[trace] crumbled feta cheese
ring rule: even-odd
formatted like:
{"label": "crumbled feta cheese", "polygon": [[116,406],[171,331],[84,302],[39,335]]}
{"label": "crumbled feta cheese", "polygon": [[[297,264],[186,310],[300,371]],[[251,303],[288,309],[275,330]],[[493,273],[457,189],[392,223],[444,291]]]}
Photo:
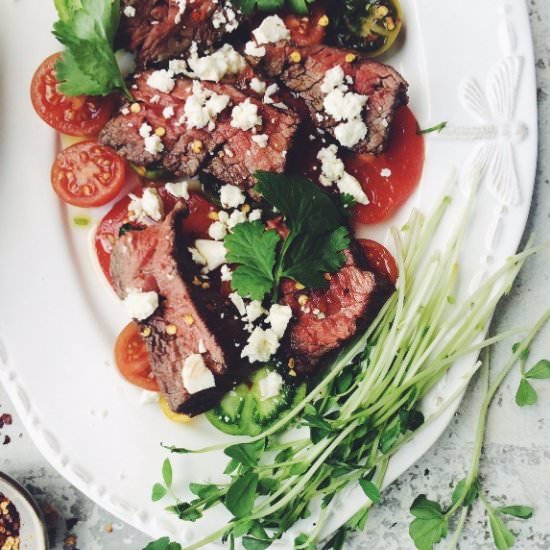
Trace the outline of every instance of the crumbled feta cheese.
{"label": "crumbled feta cheese", "polygon": [[201,338],[201,340],[199,340],[198,348],[198,352],[201,354],[203,354],[207,353],[207,350],[204,342]]}
{"label": "crumbled feta cheese", "polygon": [[164,150],[164,145],[160,137],[156,135],[152,135],[144,138],[144,142],[145,150],[152,155],[156,155]]}
{"label": "crumbled feta cheese", "polygon": [[231,118],[231,127],[247,131],[253,129],[254,127],[262,124],[262,119],[258,113],[258,106],[252,102],[248,97],[245,101],[235,106],[232,111]]}
{"label": "crumbled feta cheese", "polygon": [[157,293],[152,291],[150,292],[143,292],[136,290],[129,290],[126,297],[123,301],[123,304],[129,316],[140,321],[148,318],[155,312],[159,305],[159,297]]}
{"label": "crumbled feta cheese", "polygon": [[[223,25],[225,25],[225,30],[229,33],[233,31],[238,27],[239,23],[237,19],[235,11],[232,8],[231,1],[226,1],[224,6],[222,8],[218,8],[214,13],[212,17],[212,25],[215,29],[219,29]],[[219,2],[216,0],[215,3]]]}
{"label": "crumbled feta cheese", "polygon": [[143,222],[147,216],[155,221],[160,221],[164,215],[163,208],[163,204],[157,190],[153,188],[146,188],[141,198],[137,197],[136,195],[130,194],[131,201],[128,207],[128,216],[130,221],[138,221]]}
{"label": "crumbled feta cheese", "polygon": [[270,309],[266,321],[279,339],[283,338],[285,332],[292,317],[292,311],[290,307],[277,304],[273,304]]}
{"label": "crumbled feta cheese", "polygon": [[189,197],[189,193],[188,189],[189,185],[187,181],[185,180],[175,183],[169,182],[165,184],[165,189],[173,196],[177,198],[182,198],[188,201]]}
{"label": "crumbled feta cheese", "polygon": [[273,15],[265,18],[262,22],[259,27],[252,31],[252,33],[258,45],[273,43],[277,42],[281,40],[286,40],[290,39],[290,33],[283,20],[277,15]]}
{"label": "crumbled feta cheese", "polygon": [[175,0],[178,5],[178,12],[176,15],[174,22],[178,24],[181,22],[183,14],[185,13],[186,8],[187,0]]}
{"label": "crumbled feta cheese", "polygon": [[123,11],[124,15],[128,18],[132,18],[136,16],[136,8],[132,6],[126,6]]}
{"label": "crumbled feta cheese", "polygon": [[252,323],[262,316],[265,312],[261,302],[257,300],[252,300],[246,307],[246,315],[248,322]]}
{"label": "crumbled feta cheese", "polygon": [[162,114],[163,118],[167,120],[173,117],[175,113],[174,108],[172,105],[165,107],[162,112]]}
{"label": "crumbled feta cheese", "polygon": [[269,137],[267,134],[260,134],[252,136],[252,141],[257,144],[260,148],[266,148],[268,143]]}
{"label": "crumbled feta cheese", "polygon": [[188,250],[191,254],[192,260],[195,264],[202,266],[206,266],[207,265],[207,261],[195,247],[189,247]]}
{"label": "crumbled feta cheese", "polygon": [[216,241],[220,241],[224,239],[227,234],[227,230],[226,225],[219,221],[216,221],[209,226],[208,232],[209,236]]}
{"label": "crumbled feta cheese", "polygon": [[338,125],[335,129],[335,137],[343,146],[351,148],[364,139],[367,135],[368,130],[367,127],[363,121],[359,119],[355,119]]}
{"label": "crumbled feta cheese", "polygon": [[266,50],[264,46],[259,46],[253,41],[248,41],[245,46],[244,54],[253,57],[264,57],[266,54]]}
{"label": "crumbled feta cheese", "polygon": [[352,120],[360,117],[363,109],[366,104],[368,98],[366,96],[350,92],[345,93],[339,89],[336,89],[327,94],[324,100],[324,110],[337,121]]}
{"label": "crumbled feta cheese", "polygon": [[248,217],[248,221],[251,222],[256,221],[260,221],[262,218],[262,210],[260,209],[255,209],[250,212],[250,213]]}
{"label": "crumbled feta cheese", "polygon": [[343,162],[337,155],[338,150],[336,145],[330,145],[329,147],[323,148],[319,151],[317,157],[322,163],[321,168],[320,183],[325,186],[331,186],[343,176],[345,172],[345,167]]}
{"label": "crumbled feta cheese", "polygon": [[147,84],[151,87],[165,93],[170,93],[173,89],[175,85],[175,81],[173,77],[173,73],[168,70],[163,69],[157,70],[151,73],[147,80]]}
{"label": "crumbled feta cheese", "polygon": [[283,386],[283,379],[279,373],[272,371],[259,381],[259,385],[260,395],[262,401],[278,396]]}
{"label": "crumbled feta cheese", "polygon": [[257,326],[253,331],[247,341],[247,345],[243,349],[241,355],[243,358],[247,357],[251,363],[258,362],[266,362],[276,353],[280,346],[279,339],[273,330],[269,329],[265,330]]}
{"label": "crumbled feta cheese", "polygon": [[216,386],[214,375],[207,367],[201,354],[192,354],[185,359],[182,371],[182,378],[184,387],[188,393],[192,395]]}
{"label": "crumbled feta cheese", "polygon": [[224,208],[237,208],[245,202],[246,198],[244,194],[240,188],[234,185],[228,184],[224,184],[220,189],[220,199],[221,203]]}
{"label": "crumbled feta cheese", "polygon": [[232,280],[232,275],[233,275],[231,270],[227,264],[223,264],[221,268],[221,281],[224,282],[228,282]]}
{"label": "crumbled feta cheese", "polygon": [[234,305],[239,313],[239,315],[244,316],[246,315],[246,306],[243,299],[238,293],[234,292],[229,295],[229,297],[231,301]]}
{"label": "crumbled feta cheese", "polygon": [[142,390],[140,394],[139,401],[141,405],[147,405],[158,404],[158,392],[147,390]]}
{"label": "crumbled feta cheese", "polygon": [[160,95],[156,94],[152,96],[150,100],[150,103],[154,104],[158,104],[160,101]]}
{"label": "crumbled feta cheese", "polygon": [[226,44],[212,54],[201,57],[197,55],[196,51],[192,53],[188,60],[188,64],[192,72],[189,76],[193,76],[201,80],[218,82],[226,75],[238,74],[246,65],[243,57],[229,44]]}
{"label": "crumbled feta cheese", "polygon": [[151,135],[152,131],[152,127],[148,124],[146,123],[142,123],[141,127],[140,125],[139,133],[142,138],[145,138]]}
{"label": "crumbled feta cheese", "polygon": [[214,92],[204,88],[198,81],[193,81],[193,94],[187,98],[184,109],[187,125],[189,129],[195,128],[200,129],[208,126],[209,131],[215,129],[215,121],[218,115],[226,108],[230,101],[229,96],[217,94]]}
{"label": "crumbled feta cheese", "polygon": [[209,272],[219,268],[222,264],[226,263],[226,254],[227,252],[224,246],[223,242],[205,239],[199,239],[195,241],[195,247],[201,256],[207,261],[203,271]]}
{"label": "crumbled feta cheese", "polygon": [[[169,71],[175,75],[186,74],[187,72],[187,63],[183,60],[178,59],[174,59],[169,61]],[[195,45],[195,52],[196,50],[196,43],[192,43]]]}
{"label": "crumbled feta cheese", "polygon": [[263,102],[266,104],[273,104],[274,102],[275,101],[271,98],[275,93],[279,91],[279,87],[277,84],[273,83],[268,86],[266,90],[264,95]]}
{"label": "crumbled feta cheese", "polygon": [[227,223],[228,229],[232,229],[238,225],[247,221],[247,217],[246,216],[242,211],[238,210],[233,210],[233,211],[229,217]]}
{"label": "crumbled feta cheese", "polygon": [[116,61],[122,76],[125,78],[134,72],[136,68],[136,62],[135,55],[132,53],[122,49],[119,49],[115,54]]}
{"label": "crumbled feta cheese", "polygon": [[362,188],[358,180],[350,174],[346,172],[342,177],[337,183],[338,190],[342,194],[349,194],[354,198],[356,202],[360,204],[365,205],[369,204],[369,200]]}
{"label": "crumbled feta cheese", "polygon": [[325,94],[329,94],[329,93],[343,85],[345,76],[344,72],[341,66],[337,65],[331,69],[326,72],[325,76],[321,85],[321,91]]}
{"label": "crumbled feta cheese", "polygon": [[250,88],[254,91],[259,94],[263,94],[265,92],[266,88],[266,82],[262,81],[256,77],[254,77],[250,82]]}
{"label": "crumbled feta cheese", "polygon": [[350,174],[345,171],[345,166],[343,162],[337,155],[338,150],[336,145],[330,145],[329,147],[323,148],[319,151],[317,157],[321,162],[321,170],[320,181],[322,185],[329,186],[336,184],[340,193],[346,193],[352,195],[357,202],[365,205],[369,203],[368,198],[362,189],[358,180]]}
{"label": "crumbled feta cheese", "polygon": [[392,174],[392,173],[391,169],[387,168],[385,168],[381,170],[380,175],[385,178],[389,178]]}

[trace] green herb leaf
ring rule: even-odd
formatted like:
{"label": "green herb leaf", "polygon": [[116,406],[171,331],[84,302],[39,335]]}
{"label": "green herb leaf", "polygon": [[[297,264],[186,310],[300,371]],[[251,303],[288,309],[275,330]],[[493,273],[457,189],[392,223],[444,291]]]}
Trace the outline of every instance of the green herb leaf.
{"label": "green herb leaf", "polygon": [[120,18],[120,0],[56,0],[56,6],[60,19],[54,25],[53,34],[66,48],[56,66],[57,78],[61,83],[59,87],[62,93],[70,96],[81,95],[107,95],[116,89],[122,90],[129,95],[126,85],[120,71],[114,54],[113,45]]}
{"label": "green herb leaf", "polygon": [[[519,358],[520,360],[525,361],[528,359],[530,352],[529,348],[526,348],[520,353]],[[512,347],[513,354],[514,352],[515,354],[522,345],[523,345],[523,342],[516,342]]]}
{"label": "green herb leaf", "polygon": [[432,550],[433,546],[445,537],[448,532],[448,522],[442,511],[441,506],[436,502],[428,500],[425,495],[421,495],[414,500],[410,511],[417,518],[410,524],[409,533],[418,550]]}
{"label": "green herb leaf", "polygon": [[153,486],[151,499],[154,503],[160,500],[165,496],[167,492],[166,488],[162,485],[158,483],[157,483]]}
{"label": "green herb leaf", "polygon": [[378,488],[372,481],[365,479],[360,479],[359,484],[367,497],[375,504],[380,502],[381,498],[380,490]]}
{"label": "green herb leaf", "polygon": [[202,518],[202,513],[196,507],[197,501],[190,502],[184,502],[171,506],[167,507],[166,510],[171,512],[175,514],[182,520],[187,521],[194,522],[201,518]]}
{"label": "green herb leaf", "polygon": [[234,459],[239,463],[246,467],[251,468],[255,467],[261,454],[265,447],[265,442],[264,440],[256,442],[243,444],[239,444],[228,447],[223,452],[228,456]]}
{"label": "green herb leaf", "polygon": [[[245,14],[252,14],[256,9],[263,12],[275,12],[281,10],[285,5],[285,0],[232,0]],[[312,3],[316,0],[288,0],[287,4],[290,9],[296,13],[303,15],[308,14],[308,4]]]}
{"label": "green herb leaf", "polygon": [[179,543],[171,542],[169,537],[163,537],[146,545],[143,550],[181,550],[182,547]]}
{"label": "green herb leaf", "polygon": [[515,397],[516,404],[521,407],[534,405],[538,400],[538,395],[536,391],[530,383],[524,378],[522,378]]}
{"label": "green herb leaf", "polygon": [[244,536],[242,540],[243,547],[247,550],[264,550],[272,545],[272,541],[268,539],[260,539],[248,536]]}
{"label": "green herb leaf", "polygon": [[224,243],[227,250],[227,260],[231,263],[239,264],[233,274],[231,285],[232,289],[244,297],[249,297],[255,300],[263,300],[266,294],[272,290],[274,281],[273,271],[275,264],[277,246],[281,239],[275,230],[266,231],[264,226],[260,221],[255,222],[247,222],[237,225],[232,232],[225,237]]}
{"label": "green herb leaf", "polygon": [[478,495],[479,490],[477,480],[476,480],[468,487],[466,487],[466,480],[462,478],[458,483],[453,492],[452,497],[452,503],[455,504],[463,498],[462,506],[467,507],[471,506],[476,499]]}
{"label": "green herb leaf", "polygon": [[498,550],[507,550],[513,547],[515,541],[515,537],[509,530],[501,518],[497,516],[489,506],[486,507],[489,518],[489,522],[494,542]]}
{"label": "green herb leaf", "polygon": [[511,505],[513,506],[499,507],[496,510],[498,513],[507,515],[522,519],[530,519],[532,516],[534,511],[532,507],[519,505]]}
{"label": "green herb leaf", "polygon": [[325,273],[335,273],[346,261],[343,251],[350,247],[349,233],[345,227],[341,226],[332,232],[324,235],[308,234],[294,240],[285,259],[282,276],[299,282],[309,288],[327,288],[328,283],[324,276]]}
{"label": "green herb leaf", "polygon": [[256,497],[258,482],[258,476],[255,472],[249,471],[235,480],[229,488],[225,498],[225,505],[232,514],[237,518],[241,518],[246,516],[251,513]]}
{"label": "green herb leaf", "polygon": [[220,490],[216,485],[210,484],[204,484],[190,483],[189,487],[191,492],[195,495],[204,500],[208,499],[215,496],[219,496],[221,494]]}
{"label": "green herb leaf", "polygon": [[163,479],[166,485],[166,487],[170,488],[172,484],[172,480],[173,476],[172,467],[170,462],[169,459],[165,459],[165,460],[162,467],[162,473]]}
{"label": "green herb leaf", "polygon": [[550,379],[550,361],[546,360],[541,360],[525,373],[525,378],[538,379]]}
{"label": "green herb leaf", "polygon": [[174,454],[190,454],[195,453],[193,452],[195,451],[184,448],[172,446],[168,446],[161,443],[161,447],[162,447],[167,450]]}

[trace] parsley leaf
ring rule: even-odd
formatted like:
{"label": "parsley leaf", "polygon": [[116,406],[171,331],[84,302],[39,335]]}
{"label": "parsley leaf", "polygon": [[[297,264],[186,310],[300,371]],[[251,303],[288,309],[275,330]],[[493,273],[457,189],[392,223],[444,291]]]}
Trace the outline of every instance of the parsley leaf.
{"label": "parsley leaf", "polygon": [[[266,12],[274,12],[280,10],[285,6],[285,0],[233,0],[233,3],[246,14],[250,14],[254,12],[255,9]],[[287,3],[289,8],[294,12],[303,15],[308,14],[308,5],[316,1],[314,0],[288,0]]]}
{"label": "parsley leaf", "polygon": [[60,18],[54,25],[53,34],[66,48],[56,67],[57,77],[60,82],[60,91],[68,96],[83,95],[107,95],[117,88],[130,95],[120,71],[114,53],[113,45],[120,18],[120,0],[56,0],[55,4]]}
{"label": "parsley leaf", "polygon": [[247,222],[237,225],[234,229],[233,233],[226,236],[224,243],[227,250],[227,262],[239,264],[238,268],[234,271],[232,281],[232,288],[242,296],[251,298],[255,300],[263,300],[264,296],[273,288],[274,280],[273,270],[276,262],[276,249],[281,239],[275,230],[266,231],[262,223],[258,221],[254,222]]}

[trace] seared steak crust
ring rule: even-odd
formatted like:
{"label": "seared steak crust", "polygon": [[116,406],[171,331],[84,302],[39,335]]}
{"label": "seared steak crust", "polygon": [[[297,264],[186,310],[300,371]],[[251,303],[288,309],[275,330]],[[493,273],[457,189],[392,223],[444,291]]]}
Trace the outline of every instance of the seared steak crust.
{"label": "seared steak crust", "polygon": [[[178,177],[193,177],[202,169],[222,181],[247,188],[256,184],[253,175],[256,170],[262,170],[283,173],[285,168],[287,152],[291,146],[300,119],[293,111],[279,109],[254,98],[248,99],[258,107],[258,113],[262,119],[262,126],[256,129],[256,134],[266,134],[269,139],[266,147],[262,147],[253,139],[255,133],[231,127],[231,108],[246,100],[247,96],[231,85],[206,82],[201,82],[202,88],[230,97],[231,103],[217,118],[214,129],[189,129],[185,121],[184,110],[186,101],[192,94],[193,81],[186,78],[178,79],[172,93],[162,93],[147,85],[148,72],[137,77],[134,95],[140,106],[139,113],[131,112],[126,105],[127,114],[119,114],[110,120],[100,134],[100,142],[113,148],[122,156],[134,164],[147,168],[163,168]],[[145,122],[154,130],[161,128],[165,131],[162,139],[164,150],[154,153],[146,151],[144,138],[140,134],[140,129]],[[168,120],[162,115],[165,107],[172,107],[174,115]]]}
{"label": "seared steak crust", "polygon": [[[175,0],[121,0],[121,20],[118,37],[118,41],[121,46],[136,52],[140,65],[147,65],[178,57],[188,51],[194,41],[202,52],[222,42],[228,35],[235,30],[242,19],[242,15],[234,8],[229,0],[198,0],[182,2]],[[127,7],[135,8],[135,15],[131,17],[124,15]],[[185,9],[181,12],[183,5]]]}
{"label": "seared steak crust", "polygon": [[[282,288],[283,293],[282,302],[292,308],[294,318],[287,341],[287,353],[294,361],[296,371],[301,375],[310,373],[318,366],[319,362],[331,352],[337,350],[367,324],[378,312],[392,290],[391,283],[362,266],[351,251],[346,251],[346,264],[336,273],[331,275],[329,288],[325,290],[297,290],[294,281],[284,281]],[[305,294],[308,299],[306,305],[300,305],[299,298]]]}
{"label": "seared steak crust", "polygon": [[[297,47],[285,41],[265,46],[266,54],[263,58],[248,57],[248,61],[258,71],[271,78],[277,79],[285,86],[307,103],[312,124],[334,136],[334,130],[338,123],[324,112],[323,102],[326,94],[322,92],[321,87],[327,71],[337,66],[341,66],[346,76],[351,78],[350,91],[368,96],[368,101],[363,113],[363,119],[368,129],[367,137],[356,145],[353,150],[363,153],[378,154],[385,150],[395,112],[398,108],[408,102],[407,92],[408,84],[398,72],[386,65],[363,57],[354,52],[322,45],[303,47]],[[296,62],[296,51],[299,55],[300,62]]]}
{"label": "seared steak crust", "polygon": [[[123,299],[130,290],[155,291],[161,296],[160,306],[151,317],[139,323],[149,352],[153,373],[172,410],[194,416],[212,407],[222,394],[227,391],[238,375],[241,363],[240,352],[246,339],[241,323],[235,317],[234,307],[213,288],[205,289],[193,284],[193,280],[199,273],[187,249],[188,245],[178,228],[187,211],[181,202],[175,208],[162,223],[140,231],[128,232],[117,240],[112,251],[111,272],[117,293]],[[190,355],[199,353],[203,347],[207,350],[203,355],[204,361],[215,377],[217,387],[190,395],[183,386],[182,369],[185,359]]]}

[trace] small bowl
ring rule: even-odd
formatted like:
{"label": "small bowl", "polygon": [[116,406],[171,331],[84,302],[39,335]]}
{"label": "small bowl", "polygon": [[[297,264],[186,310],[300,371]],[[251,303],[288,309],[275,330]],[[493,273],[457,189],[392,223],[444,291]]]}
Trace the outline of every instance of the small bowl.
{"label": "small bowl", "polygon": [[0,472],[0,492],[13,503],[20,517],[20,550],[48,550],[49,546],[47,532],[44,520],[41,511],[36,502],[28,491],[17,482],[2,472]]}

